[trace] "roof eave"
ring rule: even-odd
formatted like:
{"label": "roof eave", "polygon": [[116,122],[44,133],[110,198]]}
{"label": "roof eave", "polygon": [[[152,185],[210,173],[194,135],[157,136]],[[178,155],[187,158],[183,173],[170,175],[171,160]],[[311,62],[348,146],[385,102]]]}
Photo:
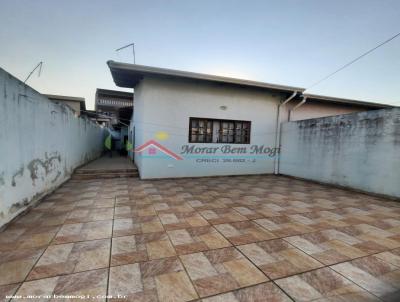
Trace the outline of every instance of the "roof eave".
{"label": "roof eave", "polygon": [[280,85],[241,79],[205,74],[183,71],[139,65],[110,61],[107,62],[116,85],[122,87],[133,88],[144,76],[164,76],[173,78],[177,78],[197,80],[212,82],[224,83],[234,85],[244,86],[264,89],[275,90],[285,92],[292,92],[296,91],[301,93],[306,89],[305,88]]}

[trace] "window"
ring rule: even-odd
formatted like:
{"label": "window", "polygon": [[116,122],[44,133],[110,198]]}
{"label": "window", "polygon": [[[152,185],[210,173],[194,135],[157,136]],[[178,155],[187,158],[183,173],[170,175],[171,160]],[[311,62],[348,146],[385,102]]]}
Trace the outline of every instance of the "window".
{"label": "window", "polygon": [[189,142],[204,143],[210,143],[212,142],[213,132],[213,127],[212,120],[204,119],[191,118],[190,121],[190,127]]}
{"label": "window", "polygon": [[189,143],[219,143],[242,144],[250,144],[250,134],[251,122],[247,121],[223,120],[212,119],[202,118],[195,118],[191,117],[189,123]]}

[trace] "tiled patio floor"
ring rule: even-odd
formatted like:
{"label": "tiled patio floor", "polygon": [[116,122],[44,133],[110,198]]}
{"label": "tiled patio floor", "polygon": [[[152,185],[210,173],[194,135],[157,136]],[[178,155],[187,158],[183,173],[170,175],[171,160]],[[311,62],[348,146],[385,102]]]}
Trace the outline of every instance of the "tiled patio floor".
{"label": "tiled patio floor", "polygon": [[292,301],[400,301],[400,203],[289,178],[272,176],[244,176],[169,180],[142,181],[133,178],[90,181],[70,181],[49,196],[33,210],[10,225],[0,236],[0,294],[4,302],[6,294],[25,297],[29,295],[41,296],[41,300],[14,298],[15,301],[59,301],[51,295],[91,296],[91,301],[105,301],[105,295],[113,296],[112,301],[202,301],[209,302]]}

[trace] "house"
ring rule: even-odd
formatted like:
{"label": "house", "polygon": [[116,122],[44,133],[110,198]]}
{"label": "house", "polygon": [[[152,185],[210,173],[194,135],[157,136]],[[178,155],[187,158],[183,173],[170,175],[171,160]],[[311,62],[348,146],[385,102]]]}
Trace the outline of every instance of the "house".
{"label": "house", "polygon": [[[134,146],[133,158],[142,178],[186,177],[226,175],[277,173],[281,133],[280,126],[282,122],[385,108],[390,106],[380,104],[322,96],[303,94],[304,88],[280,85],[197,73],[109,61],[108,64],[115,83],[119,87],[134,88],[135,96],[135,108],[131,125],[130,139]],[[152,139],[163,145],[164,152],[158,148],[144,148]],[[178,160],[165,154],[166,149],[184,159]]]}
{"label": "house", "polygon": [[67,96],[59,95],[45,94],[46,97],[53,102],[58,104],[62,104],[66,105],[70,108],[75,112],[77,116],[79,116],[86,111],[85,100],[84,98],[78,97]]}

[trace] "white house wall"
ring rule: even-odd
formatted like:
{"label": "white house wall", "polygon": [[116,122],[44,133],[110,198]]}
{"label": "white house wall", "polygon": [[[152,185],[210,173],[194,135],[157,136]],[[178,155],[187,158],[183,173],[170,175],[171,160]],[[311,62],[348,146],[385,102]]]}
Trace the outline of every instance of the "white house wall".
{"label": "white house wall", "polygon": [[[131,123],[132,130],[134,131],[133,139],[133,143],[135,148],[139,146],[144,143],[143,131],[143,127],[140,127],[141,124],[143,124],[144,112],[144,99],[142,91],[143,91],[143,80],[140,84],[135,87],[134,92],[135,97],[134,104],[133,119]],[[140,174],[142,167],[142,158],[137,152],[133,154],[135,164],[137,167]]]}
{"label": "white house wall", "polygon": [[[189,157],[181,154],[183,145],[194,145],[198,147],[221,147],[227,144],[188,144],[189,117],[240,120],[251,121],[251,140],[250,145],[228,144],[232,147],[248,147],[255,145],[269,147],[274,147],[277,105],[284,96],[277,94],[273,95],[265,91],[211,83],[176,80],[145,78],[135,89],[135,109],[134,113],[135,135],[135,148],[156,137],[157,132],[163,131],[169,135],[169,139],[162,141],[155,139],[164,146],[176,153],[184,156],[184,160],[176,160],[172,158],[144,156],[146,152],[135,154],[135,161],[140,173],[141,178],[154,178],[251,174],[274,173],[274,158],[265,156],[252,156],[248,153],[241,156],[226,156],[219,152],[212,156]],[[246,162],[234,163],[225,161],[234,158],[243,158]],[[219,162],[204,162],[211,159]],[[226,106],[226,110],[222,110],[220,106]]]}

